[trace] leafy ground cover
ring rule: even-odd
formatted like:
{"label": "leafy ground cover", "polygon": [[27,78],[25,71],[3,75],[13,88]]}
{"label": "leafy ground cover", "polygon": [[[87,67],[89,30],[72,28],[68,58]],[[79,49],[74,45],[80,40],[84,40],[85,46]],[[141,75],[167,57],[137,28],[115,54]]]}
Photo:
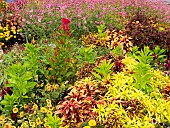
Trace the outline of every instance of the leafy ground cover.
{"label": "leafy ground cover", "polygon": [[121,128],[170,128],[170,80],[169,76],[170,68],[170,7],[162,1],[136,0],[44,0],[40,1],[36,0],[18,0],[9,4],[2,0],[0,2],[0,45],[2,53],[0,55],[0,127],[5,128]]}

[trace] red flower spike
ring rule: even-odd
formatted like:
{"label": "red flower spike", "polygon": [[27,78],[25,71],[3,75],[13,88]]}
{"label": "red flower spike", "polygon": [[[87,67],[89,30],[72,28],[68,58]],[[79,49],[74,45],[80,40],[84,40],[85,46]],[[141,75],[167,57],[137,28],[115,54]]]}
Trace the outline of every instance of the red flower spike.
{"label": "red flower spike", "polygon": [[66,24],[65,25],[67,24],[67,26],[70,22],[71,21],[65,18],[62,18],[62,24]]}
{"label": "red flower spike", "polygon": [[71,21],[65,18],[62,18],[62,27],[67,33],[69,31],[70,27],[68,25],[70,22]]}

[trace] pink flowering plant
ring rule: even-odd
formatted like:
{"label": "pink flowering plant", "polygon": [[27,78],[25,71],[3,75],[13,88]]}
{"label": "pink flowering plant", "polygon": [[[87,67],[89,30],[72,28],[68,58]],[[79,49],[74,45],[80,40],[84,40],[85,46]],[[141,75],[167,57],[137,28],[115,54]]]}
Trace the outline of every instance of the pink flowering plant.
{"label": "pink flowering plant", "polygon": [[143,10],[146,14],[151,15],[158,18],[161,22],[165,22],[169,23],[169,16],[170,12],[167,5],[166,5],[160,1],[154,2],[156,1],[140,0],[121,0],[123,1],[115,0],[109,0],[105,1],[99,0],[92,0],[94,1],[84,0],[86,1],[75,0],[72,3],[70,0],[64,1],[52,0],[34,1],[18,0],[14,5],[14,10],[16,15],[21,13],[22,19],[21,25],[25,31],[26,38],[30,34],[38,39],[41,37],[48,37],[53,31],[57,29],[60,24],[59,20],[63,17],[69,18],[72,22],[70,24],[71,29],[74,30],[73,35],[74,36],[79,38],[81,34],[96,31],[97,33],[97,29],[96,25],[105,24],[107,28],[105,29],[111,29],[116,28],[120,29],[124,27],[130,17],[134,15],[137,11]]}

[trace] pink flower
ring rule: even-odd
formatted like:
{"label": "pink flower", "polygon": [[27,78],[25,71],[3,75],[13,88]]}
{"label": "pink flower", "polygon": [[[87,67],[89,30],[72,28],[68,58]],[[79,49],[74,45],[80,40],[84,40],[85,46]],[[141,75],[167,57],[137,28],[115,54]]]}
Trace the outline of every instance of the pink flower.
{"label": "pink flower", "polygon": [[66,62],[67,64],[70,60],[68,57],[66,60]]}

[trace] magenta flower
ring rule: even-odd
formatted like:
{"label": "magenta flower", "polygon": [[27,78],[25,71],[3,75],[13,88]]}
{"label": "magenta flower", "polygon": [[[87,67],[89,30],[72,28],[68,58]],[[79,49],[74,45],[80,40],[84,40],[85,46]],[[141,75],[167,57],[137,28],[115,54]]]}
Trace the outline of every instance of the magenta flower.
{"label": "magenta flower", "polygon": [[67,64],[70,60],[68,57],[66,60],[66,62]]}
{"label": "magenta flower", "polygon": [[62,28],[67,32],[68,32],[70,28],[68,24],[70,23],[70,20],[66,19],[67,18],[62,18]]}

